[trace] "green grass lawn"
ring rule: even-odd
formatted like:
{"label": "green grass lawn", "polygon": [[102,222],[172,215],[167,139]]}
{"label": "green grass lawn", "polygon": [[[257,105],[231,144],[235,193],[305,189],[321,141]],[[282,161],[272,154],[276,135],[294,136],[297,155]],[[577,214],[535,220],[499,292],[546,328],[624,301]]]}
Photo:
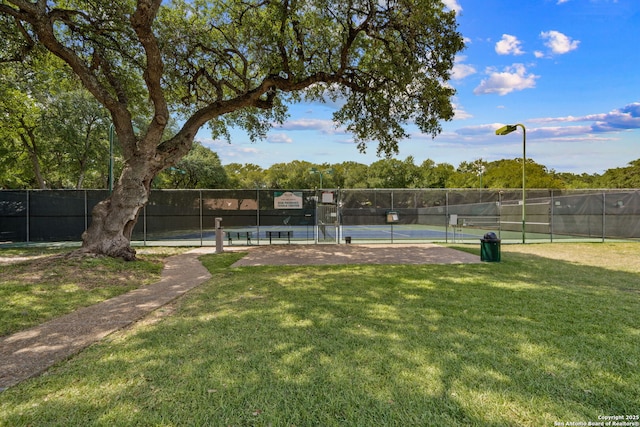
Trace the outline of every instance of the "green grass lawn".
{"label": "green grass lawn", "polygon": [[0,393],[0,425],[89,425],[334,426],[553,426],[557,423],[597,422],[599,416],[637,415],[640,411],[640,247],[635,244],[550,244],[503,247],[502,262],[469,265],[262,267],[228,268],[242,254],[230,253],[202,257],[214,277],[179,302],[175,315],[116,334],[43,375]]}
{"label": "green grass lawn", "polygon": [[7,258],[20,257],[24,261],[0,266],[0,336],[7,335],[27,328],[86,306],[100,302],[144,285],[158,281],[163,267],[163,259],[176,252],[172,249],[159,248],[142,255],[140,262],[128,263],[122,260],[104,257],[94,258],[68,258],[63,256],[66,251],[51,249],[35,248],[37,249],[0,249],[0,257]]}

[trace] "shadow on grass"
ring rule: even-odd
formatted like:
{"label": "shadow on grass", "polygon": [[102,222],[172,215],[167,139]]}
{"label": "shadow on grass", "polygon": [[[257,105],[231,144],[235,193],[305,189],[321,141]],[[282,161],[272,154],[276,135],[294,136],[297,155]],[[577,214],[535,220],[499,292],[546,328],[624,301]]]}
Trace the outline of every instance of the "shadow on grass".
{"label": "shadow on grass", "polygon": [[162,261],[163,255],[146,256],[149,259],[134,263],[126,263],[122,260],[107,258],[67,258],[63,253],[33,258],[9,265],[0,266],[0,338],[24,330],[52,319],[117,296],[160,279],[163,266]]}
{"label": "shadow on grass", "polygon": [[640,288],[637,274],[607,271],[531,256],[514,255],[500,264],[437,266],[260,267],[228,269],[238,254],[225,254],[203,258],[215,277],[184,300],[177,314],[155,325],[139,328],[94,347],[52,373],[0,394],[0,420],[9,425],[41,424],[154,425],[324,425],[370,426],[375,425],[552,425],[556,422],[597,421],[599,415],[636,414],[640,397],[638,295]]}

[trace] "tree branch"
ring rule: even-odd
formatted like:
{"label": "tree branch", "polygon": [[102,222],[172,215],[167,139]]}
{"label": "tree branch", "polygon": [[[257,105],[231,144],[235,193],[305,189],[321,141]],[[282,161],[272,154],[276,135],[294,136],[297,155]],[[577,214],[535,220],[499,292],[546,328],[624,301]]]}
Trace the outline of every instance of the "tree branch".
{"label": "tree branch", "polygon": [[156,141],[160,139],[168,122],[169,116],[168,108],[161,83],[164,67],[158,42],[152,30],[152,25],[162,2],[161,0],[138,0],[137,8],[131,18],[131,22],[137,36],[145,51],[147,62],[143,76],[146,84],[149,90],[149,95],[154,106],[154,117],[150,126],[147,132],[147,138],[151,141]]}

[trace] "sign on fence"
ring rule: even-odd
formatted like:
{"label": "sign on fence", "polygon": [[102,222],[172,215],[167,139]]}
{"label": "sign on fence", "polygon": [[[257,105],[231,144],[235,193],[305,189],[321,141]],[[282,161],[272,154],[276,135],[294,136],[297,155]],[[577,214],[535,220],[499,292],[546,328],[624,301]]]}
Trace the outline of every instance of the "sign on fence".
{"label": "sign on fence", "polygon": [[274,209],[303,209],[303,192],[289,192],[274,192]]}

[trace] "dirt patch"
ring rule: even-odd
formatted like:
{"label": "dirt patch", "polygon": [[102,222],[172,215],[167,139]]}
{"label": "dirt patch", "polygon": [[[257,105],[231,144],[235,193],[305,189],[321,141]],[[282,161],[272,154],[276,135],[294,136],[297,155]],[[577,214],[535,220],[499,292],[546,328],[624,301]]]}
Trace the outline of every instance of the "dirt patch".
{"label": "dirt patch", "polygon": [[[56,286],[73,284],[84,290],[89,290],[97,288],[115,286],[137,286],[140,282],[141,271],[121,268],[117,262],[113,262],[106,265],[96,262],[92,262],[92,258],[76,258],[58,254],[39,257],[29,257],[20,261],[6,263],[0,274],[0,282],[11,283],[21,283],[25,285],[37,285]],[[161,260],[156,260],[157,266],[161,268]],[[148,277],[150,273],[145,271],[143,275]],[[147,279],[143,284],[150,283]]]}
{"label": "dirt patch", "polygon": [[38,255],[34,256],[0,256],[0,265],[6,265],[19,263],[32,260],[46,257],[51,255]]}
{"label": "dirt patch", "polygon": [[392,245],[274,245],[251,248],[247,256],[236,262],[232,267],[272,265],[331,265],[354,264],[456,264],[479,263],[481,259],[476,255],[433,244],[396,244]]}

